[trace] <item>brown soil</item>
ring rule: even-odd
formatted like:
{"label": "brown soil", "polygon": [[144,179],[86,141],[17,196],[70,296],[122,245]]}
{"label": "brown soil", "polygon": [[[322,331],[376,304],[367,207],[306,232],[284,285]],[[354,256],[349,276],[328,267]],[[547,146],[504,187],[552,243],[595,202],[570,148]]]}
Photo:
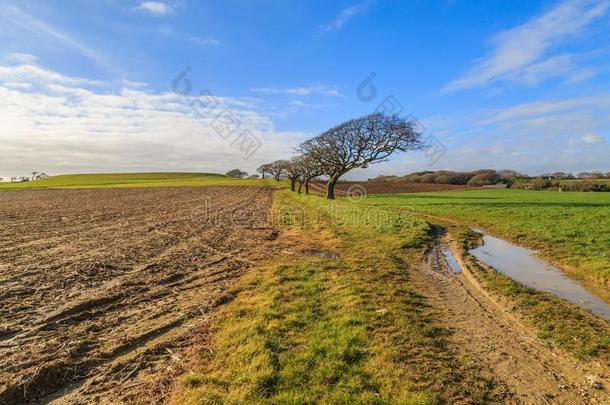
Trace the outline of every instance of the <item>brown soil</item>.
{"label": "brown soil", "polygon": [[[346,196],[352,194],[372,194],[403,193],[431,192],[440,191],[465,190],[473,188],[463,185],[436,184],[418,183],[413,183],[402,181],[373,181],[344,181],[337,183],[335,190],[336,196]],[[318,194],[325,194],[326,187],[326,183],[322,182],[312,182],[310,185],[310,192]]]}
{"label": "brown soil", "polygon": [[420,291],[430,299],[429,303],[439,311],[441,321],[454,331],[452,338],[456,346],[460,348],[462,362],[481,365],[486,372],[489,379],[502,382],[506,389],[505,395],[507,403],[524,404],[573,404],[610,403],[610,395],[605,387],[593,388],[595,381],[604,385],[607,371],[602,364],[581,362],[561,351],[545,344],[511,312],[500,299],[491,295],[480,286],[473,272],[469,270],[459,256],[455,255],[462,267],[462,273],[454,273],[447,264],[441,252],[441,245],[450,246],[451,242],[439,231],[438,240],[426,255],[419,272],[414,273],[414,280]]}
{"label": "brown soil", "polygon": [[274,191],[265,188],[214,187],[210,188],[6,191],[0,194],[0,402],[9,404],[26,402],[87,403],[161,402],[168,391],[171,378],[184,372],[190,356],[182,348],[204,347],[208,328],[216,307],[232,298],[225,294],[230,283],[277,244],[278,231],[267,224]]}

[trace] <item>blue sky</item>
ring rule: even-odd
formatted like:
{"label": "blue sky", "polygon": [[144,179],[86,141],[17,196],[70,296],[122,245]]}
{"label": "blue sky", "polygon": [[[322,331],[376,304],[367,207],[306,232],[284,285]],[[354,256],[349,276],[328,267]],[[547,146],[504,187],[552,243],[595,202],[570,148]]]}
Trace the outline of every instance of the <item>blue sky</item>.
{"label": "blue sky", "polygon": [[[382,174],[403,174],[417,170],[511,168],[534,174],[550,171],[610,170],[610,0],[514,1],[419,0],[321,1],[209,1],[179,0],[149,1],[88,0],[0,1],[0,176],[20,175],[36,170],[52,173],[161,170],[224,171],[238,167],[252,172],[260,163],[290,156],[296,144],[346,119],[374,111],[387,99],[401,106],[402,114],[416,116],[442,154],[409,153],[350,176],[361,179]],[[236,128],[218,127],[217,116],[231,116]],[[179,83],[181,94],[171,82],[188,67],[188,72]],[[246,150],[239,140],[244,133],[253,142]],[[201,109],[199,94],[205,90],[207,104]],[[184,95],[185,77],[190,82],[190,94]]]}

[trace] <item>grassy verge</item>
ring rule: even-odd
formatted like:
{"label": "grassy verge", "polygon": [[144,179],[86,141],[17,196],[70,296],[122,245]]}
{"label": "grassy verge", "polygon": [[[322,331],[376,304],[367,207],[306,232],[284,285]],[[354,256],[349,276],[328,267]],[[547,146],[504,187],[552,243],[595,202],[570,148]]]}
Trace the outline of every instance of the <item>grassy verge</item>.
{"label": "grassy verge", "polygon": [[352,205],[280,191],[275,202],[286,233],[292,233],[300,246],[291,248],[293,254],[277,258],[271,263],[249,271],[235,286],[236,298],[223,308],[213,331],[212,350],[202,354],[201,367],[182,379],[175,393],[175,402],[183,404],[247,403],[274,404],[426,404],[465,401],[472,403],[494,402],[493,384],[459,362],[448,342],[449,331],[436,322],[434,312],[410,286],[409,271],[420,263],[422,252],[432,235],[426,222],[402,217],[390,221],[386,216],[351,209]]}
{"label": "grassy verge", "polygon": [[150,187],[172,187],[205,186],[281,186],[284,182],[277,183],[273,180],[264,179],[239,179],[229,178],[223,175],[208,173],[109,173],[105,174],[87,174],[54,176],[47,179],[21,183],[0,183],[0,189],[28,189],[51,188],[127,188]]}
{"label": "grassy verge", "polygon": [[610,193],[555,192],[520,190],[475,190],[462,192],[448,192],[368,196],[363,203],[394,208],[408,206],[416,212],[455,219],[464,223],[479,226],[514,243],[537,250],[544,257],[568,271],[578,278],[590,280],[604,288],[610,285],[610,197]]}
{"label": "grassy verge", "polygon": [[468,250],[477,246],[480,242],[480,235],[466,227],[458,226],[451,229],[470,269],[475,270],[475,274],[485,288],[507,299],[512,305],[515,312],[519,314],[537,330],[539,337],[553,344],[558,346],[582,359],[601,359],[606,362],[610,361],[610,324],[590,314],[586,311],[551,294],[530,289],[487,266],[481,264],[468,254]]}

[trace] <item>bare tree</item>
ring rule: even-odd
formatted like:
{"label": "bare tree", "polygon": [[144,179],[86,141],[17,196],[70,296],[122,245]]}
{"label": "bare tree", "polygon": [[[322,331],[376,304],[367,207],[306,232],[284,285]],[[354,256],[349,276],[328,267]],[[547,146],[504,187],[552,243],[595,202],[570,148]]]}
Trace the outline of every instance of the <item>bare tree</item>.
{"label": "bare tree", "polygon": [[591,178],[594,179],[603,179],[605,177],[603,173],[599,171],[596,171],[591,173]]}
{"label": "bare tree", "polygon": [[321,163],[308,155],[305,155],[300,158],[300,166],[301,164],[300,174],[298,178],[298,193],[302,193],[301,192],[303,185],[305,189],[305,194],[309,194],[309,182],[313,179],[324,174],[324,169]]}
{"label": "bare tree", "polygon": [[355,168],[365,168],[372,164],[388,160],[393,153],[420,149],[424,146],[421,141],[421,133],[417,132],[415,121],[402,119],[396,115],[389,116],[381,113],[374,113],[369,115],[347,121],[300,145],[298,151],[302,154],[320,162],[328,179],[326,196],[330,199],[335,199],[334,189],[337,182],[342,175]]}
{"label": "bare tree", "polygon": [[31,180],[33,181],[38,179],[39,172],[35,171],[34,171],[30,174],[32,174]]}
{"label": "bare tree", "polygon": [[278,160],[269,164],[268,168],[268,172],[272,177],[276,179],[278,182],[285,173],[286,165],[286,161],[284,160]]}
{"label": "bare tree", "polygon": [[271,173],[271,164],[263,164],[257,168],[257,172],[261,174],[263,180],[264,178],[265,180],[265,174],[269,173],[270,175]]}
{"label": "bare tree", "polygon": [[566,179],[568,176],[568,174],[562,171],[558,171],[551,174],[554,180],[555,179],[560,179],[558,180]]}
{"label": "bare tree", "polygon": [[295,191],[295,186],[301,174],[302,166],[302,162],[301,157],[295,157],[287,161],[283,161],[284,168],[284,172],[286,176],[290,181],[291,191]]}

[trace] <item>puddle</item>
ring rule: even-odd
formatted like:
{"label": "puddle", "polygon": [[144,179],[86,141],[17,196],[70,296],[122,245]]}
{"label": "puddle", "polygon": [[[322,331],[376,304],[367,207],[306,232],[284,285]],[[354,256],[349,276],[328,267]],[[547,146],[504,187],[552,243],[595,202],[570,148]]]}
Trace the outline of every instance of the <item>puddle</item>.
{"label": "puddle", "polygon": [[561,270],[538,258],[532,250],[516,246],[502,239],[487,235],[479,229],[473,229],[483,235],[483,245],[469,251],[476,259],[490,266],[520,283],[531,288],[551,293],[590,311],[595,314],[604,318],[610,320],[610,305],[589,291],[585,287],[575,280],[571,279],[561,272]]}
{"label": "puddle", "polygon": [[459,273],[461,272],[461,268],[457,260],[453,254],[450,250],[446,248],[442,248],[441,250],[446,262],[454,273]]}

